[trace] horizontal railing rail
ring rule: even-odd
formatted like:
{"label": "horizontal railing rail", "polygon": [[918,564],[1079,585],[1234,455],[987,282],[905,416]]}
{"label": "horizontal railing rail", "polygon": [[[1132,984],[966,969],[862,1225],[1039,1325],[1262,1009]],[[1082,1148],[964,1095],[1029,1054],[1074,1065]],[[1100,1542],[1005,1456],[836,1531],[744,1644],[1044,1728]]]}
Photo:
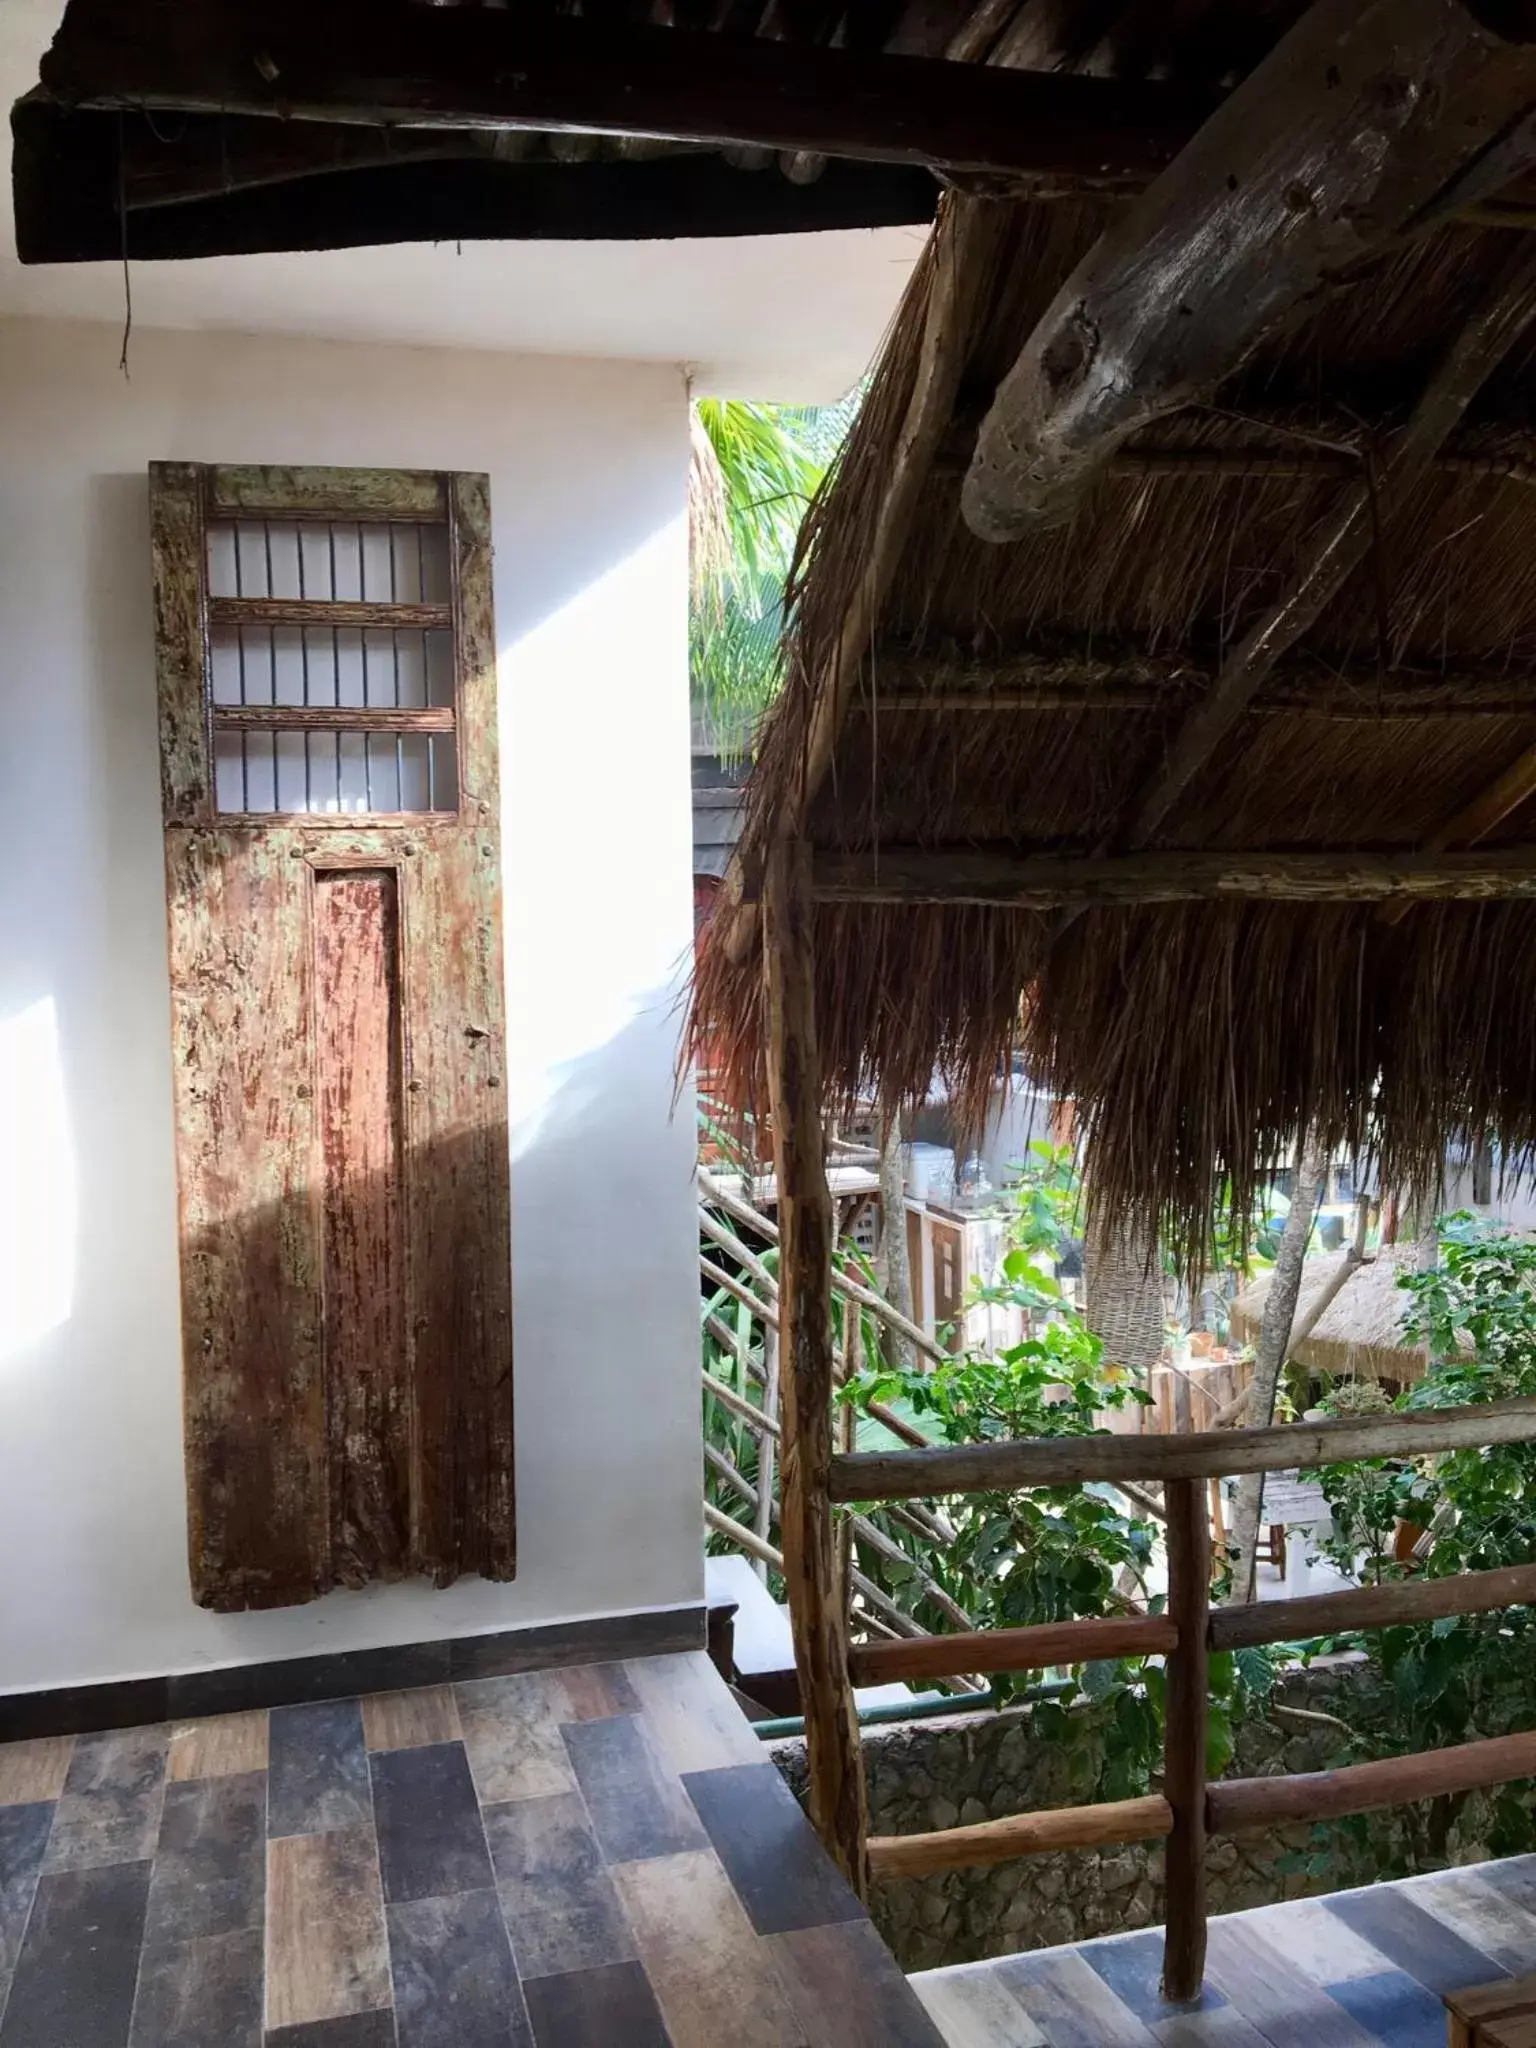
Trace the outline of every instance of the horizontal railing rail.
{"label": "horizontal railing rail", "polygon": [[1100,1435],[1017,1439],[915,1450],[844,1453],[831,1461],[831,1499],[841,1503],[993,1492],[1096,1481],[1205,1479],[1489,1446],[1536,1439],[1536,1396],[1495,1403],[1291,1424],[1265,1429],[1218,1431],[1164,1436]]}

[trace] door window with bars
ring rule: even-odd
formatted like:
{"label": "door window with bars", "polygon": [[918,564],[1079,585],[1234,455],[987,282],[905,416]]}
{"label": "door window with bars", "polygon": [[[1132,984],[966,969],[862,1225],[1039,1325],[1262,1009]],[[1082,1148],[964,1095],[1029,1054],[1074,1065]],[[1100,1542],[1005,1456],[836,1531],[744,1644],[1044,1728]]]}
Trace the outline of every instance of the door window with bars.
{"label": "door window with bars", "polygon": [[444,518],[211,517],[206,526],[208,689],[212,727],[215,807],[223,815],[396,816],[454,812],[458,807],[453,596],[448,528]]}

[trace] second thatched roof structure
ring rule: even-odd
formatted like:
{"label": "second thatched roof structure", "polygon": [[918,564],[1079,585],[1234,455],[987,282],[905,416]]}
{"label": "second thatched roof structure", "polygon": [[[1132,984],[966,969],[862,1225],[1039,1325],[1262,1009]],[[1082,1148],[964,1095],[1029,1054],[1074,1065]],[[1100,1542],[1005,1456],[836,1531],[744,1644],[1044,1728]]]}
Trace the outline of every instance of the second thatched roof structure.
{"label": "second thatched roof structure", "polygon": [[[693,1033],[742,1096],[761,1101],[761,873],[774,839],[802,834],[812,848],[817,1017],[828,1098],[920,1101],[936,1068],[978,1119],[999,1065],[1020,1048],[1036,1081],[1080,1106],[1099,1194],[1121,1212],[1156,1210],[1187,1246],[1200,1240],[1224,1179],[1239,1209],[1310,1124],[1330,1150],[1376,1150],[1385,1185],[1426,1185],[1457,1134],[1493,1128],[1515,1149],[1536,1142],[1536,914],[1496,881],[1487,900],[1340,900],[1339,875],[1362,877],[1361,899],[1441,850],[1473,847],[1518,868],[1536,835],[1536,352],[1524,323],[1473,386],[1432,458],[1397,488],[1386,458],[1483,308],[1531,288],[1535,237],[1465,214],[1395,243],[1260,344],[1209,397],[1126,439],[1063,524],[1040,525],[1001,545],[976,537],[960,503],[981,417],[1061,286],[1117,217],[1111,197],[1056,194],[1002,201],[951,195],[894,323],[840,464],[808,522],[793,598],[786,687],[762,738],[728,899],[702,947]],[[1289,621],[1285,649],[1161,815],[1148,795],[1240,653],[1280,610]],[[1299,631],[1295,604],[1344,508],[1369,530]],[[1265,862],[1288,878],[1267,894]]]}
{"label": "second thatched roof structure", "polygon": [[[1305,1337],[1290,1347],[1289,1355],[1313,1373],[1326,1374],[1335,1381],[1366,1378],[1406,1385],[1424,1376],[1426,1361],[1424,1347],[1404,1336],[1402,1322],[1411,1297],[1398,1285],[1398,1273],[1414,1270],[1417,1253],[1413,1246],[1387,1247],[1357,1267]],[[1234,1344],[1255,1344],[1273,1274],[1256,1275],[1231,1304],[1231,1337]],[[1339,1272],[1340,1254],[1310,1257],[1305,1261],[1293,1327],[1306,1327],[1317,1299]]]}

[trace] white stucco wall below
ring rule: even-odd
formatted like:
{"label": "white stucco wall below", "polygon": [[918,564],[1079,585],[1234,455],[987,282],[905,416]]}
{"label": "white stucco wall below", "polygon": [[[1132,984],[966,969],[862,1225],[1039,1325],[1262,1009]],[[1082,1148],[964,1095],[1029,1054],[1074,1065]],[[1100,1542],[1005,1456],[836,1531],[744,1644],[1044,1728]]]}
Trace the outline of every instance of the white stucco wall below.
{"label": "white stucco wall below", "polygon": [[[0,1587],[0,1691],[177,1671],[689,1603],[701,1595],[692,1104],[672,1110],[676,978],[691,933],[685,607],[687,411],[682,373],[667,367],[139,330],[123,380],[115,330],[91,324],[0,320]],[[514,1586],[382,1587],[280,1612],[216,1617],[192,1605],[185,1562],[175,1190],[145,464],[155,459],[485,469],[492,477],[500,673],[513,1176],[520,1577]]]}

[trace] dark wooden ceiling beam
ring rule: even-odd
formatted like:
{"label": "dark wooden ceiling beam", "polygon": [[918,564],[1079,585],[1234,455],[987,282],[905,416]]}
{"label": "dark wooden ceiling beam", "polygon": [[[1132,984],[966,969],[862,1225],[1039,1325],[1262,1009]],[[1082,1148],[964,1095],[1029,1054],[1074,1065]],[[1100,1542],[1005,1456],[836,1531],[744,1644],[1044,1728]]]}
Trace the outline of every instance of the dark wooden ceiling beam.
{"label": "dark wooden ceiling beam", "polygon": [[[1017,714],[1044,711],[1178,714],[1210,688],[1217,669],[1194,659],[1129,652],[1105,655],[1022,654],[990,661],[880,652],[875,690],[866,675],[850,707],[877,718],[892,714]],[[1298,715],[1370,722],[1421,718],[1536,717],[1536,675],[1493,665],[1395,671],[1382,680],[1373,662],[1351,673],[1347,665],[1297,657],[1272,674],[1262,695],[1245,708],[1250,716]]]}
{"label": "dark wooden ceiling beam", "polygon": [[395,0],[375,4],[274,0],[258,9],[237,0],[72,0],[42,68],[43,87],[61,103],[87,108],[172,110],[371,124],[542,129],[655,136],[1109,185],[1143,182],[1173,158],[1217,101],[1204,87],[1027,72],[557,15],[523,8],[434,7]]}
{"label": "dark wooden ceiling beam", "polygon": [[813,867],[813,896],[818,902],[843,904],[989,906],[1039,911],[1217,901],[1374,904],[1395,901],[1528,899],[1536,896],[1536,846],[1522,845],[1487,852],[1383,853],[1345,849],[1297,852],[1245,851],[1150,852],[1114,857],[961,848],[886,846],[867,852],[816,851]]}
{"label": "dark wooden ceiling beam", "polygon": [[1209,398],[1256,350],[1318,298],[1403,237],[1445,217],[1445,205],[1479,200],[1478,166],[1494,157],[1505,184],[1536,155],[1536,43],[1501,37],[1458,0],[1316,0],[1147,191],[1125,209],[1060,288],[999,388],[980,435],[961,497],[965,520],[979,537],[996,542],[1068,517],[1125,438],[1158,418]]}

